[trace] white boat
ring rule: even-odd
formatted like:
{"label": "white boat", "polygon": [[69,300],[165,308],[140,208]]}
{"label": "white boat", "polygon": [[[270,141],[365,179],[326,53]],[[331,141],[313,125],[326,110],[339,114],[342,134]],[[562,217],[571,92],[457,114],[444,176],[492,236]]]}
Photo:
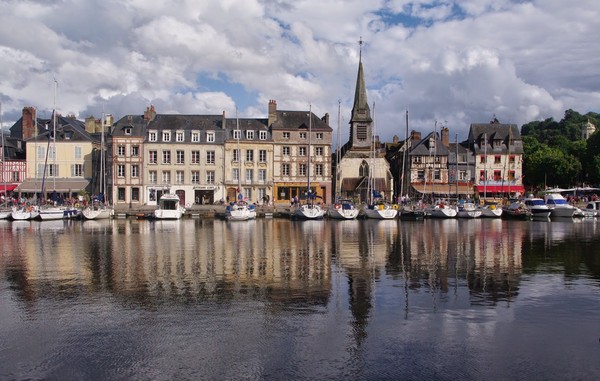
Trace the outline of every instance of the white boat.
{"label": "white boat", "polygon": [[166,193],[161,196],[159,200],[159,207],[154,212],[154,217],[157,219],[181,219],[185,211],[185,209],[181,205],[179,197],[177,194]]}
{"label": "white boat", "polygon": [[402,206],[399,210],[399,215],[401,219],[421,219],[425,217],[425,211],[421,204],[407,204]]}
{"label": "white boat", "polygon": [[312,108],[310,105],[308,114],[309,120],[309,132],[308,167],[307,186],[305,202],[304,204],[299,204],[294,211],[293,217],[298,219],[309,220],[321,219],[325,216],[326,212],[319,204],[315,202],[317,196],[315,191],[311,190],[311,177],[310,179],[311,156],[312,148],[311,150],[312,124]]}
{"label": "white boat", "polygon": [[335,219],[345,220],[354,219],[358,218],[359,210],[354,203],[350,200],[345,199],[341,199],[336,203],[329,208],[328,213],[328,217]]}
{"label": "white boat", "polygon": [[450,206],[443,202],[439,202],[434,205],[426,208],[426,215],[433,218],[455,218],[458,213],[457,208]]}
{"label": "white boat", "polygon": [[481,217],[490,218],[499,218],[502,216],[503,210],[501,206],[496,204],[491,204],[489,205],[484,205],[481,209],[482,213]]}
{"label": "white boat", "polygon": [[550,217],[560,217],[573,218],[578,209],[574,206],[569,204],[565,198],[559,193],[551,193],[545,195],[545,201],[546,205],[550,208],[551,212]]}
{"label": "white boat", "polygon": [[530,209],[526,206],[524,202],[520,201],[513,201],[510,205],[503,208],[503,212],[502,217],[507,219],[530,220],[532,217],[532,213]]}
{"label": "white boat", "polygon": [[313,202],[309,202],[298,206],[295,210],[293,216],[298,219],[309,220],[321,219],[325,216],[326,212],[319,204]]}
{"label": "white boat", "polygon": [[90,205],[89,205],[81,211],[81,216],[86,220],[91,220],[108,219],[114,216],[114,209],[102,203],[98,202],[94,202]]}
{"label": "white boat", "polygon": [[585,208],[581,209],[582,213],[585,218],[592,218],[599,217],[600,215],[600,200],[596,200],[598,201],[589,201],[587,204]]}
{"label": "white boat", "polygon": [[392,205],[391,203],[381,200],[371,205],[367,205],[363,210],[364,216],[369,219],[395,219],[398,215],[398,209],[397,205]]}
{"label": "white boat", "polygon": [[39,214],[38,207],[34,205],[24,205],[17,207],[13,207],[11,214],[11,219],[16,221],[31,220],[36,218]]}
{"label": "white boat", "polygon": [[5,219],[11,218],[10,217],[12,213],[12,210],[10,209],[1,209],[0,212],[0,220]]}
{"label": "white boat", "polygon": [[534,219],[548,219],[551,214],[551,209],[545,203],[543,199],[534,197],[530,195],[530,196],[523,201],[525,205],[531,213],[531,217]]}
{"label": "white boat", "polygon": [[476,206],[473,202],[466,202],[459,204],[457,215],[458,218],[477,218],[481,217],[482,213],[481,209]]}
{"label": "white boat", "polygon": [[256,218],[256,209],[254,205],[250,205],[246,202],[241,200],[236,203],[232,202],[231,204],[226,207],[226,211],[225,218],[230,221],[244,221]]}
{"label": "white boat", "polygon": [[56,220],[73,218],[77,218],[79,215],[79,210],[73,207],[69,206],[60,206],[44,205],[39,208],[39,213],[37,218],[43,221],[52,220]]}

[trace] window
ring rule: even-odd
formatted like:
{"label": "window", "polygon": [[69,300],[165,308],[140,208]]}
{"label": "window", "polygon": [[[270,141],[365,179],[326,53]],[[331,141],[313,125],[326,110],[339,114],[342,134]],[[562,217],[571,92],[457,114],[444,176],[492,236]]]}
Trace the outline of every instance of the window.
{"label": "window", "polygon": [[290,148],[289,146],[286,146],[282,147],[282,155],[287,156],[291,155],[290,154]]}
{"label": "window", "polygon": [[233,161],[236,162],[240,161],[240,150],[238,149],[234,149],[233,152]]}
{"label": "window", "polygon": [[265,150],[259,150],[259,162],[264,163],[266,163],[267,159],[267,151]]}
{"label": "window", "polygon": [[38,159],[42,159],[45,158],[45,147],[43,146],[37,146],[37,157]]}
{"label": "window", "polygon": [[367,126],[365,125],[357,125],[356,134],[357,140],[362,141],[366,141],[367,139],[368,134],[367,131]]}
{"label": "window", "polygon": [[307,152],[307,147],[302,146],[300,147],[299,148],[299,156],[306,156]]}
{"label": "window", "polygon": [[440,170],[436,170],[438,169],[434,170],[434,178],[435,180],[439,180],[441,179],[441,175]]}
{"label": "window", "polygon": [[177,150],[176,153],[176,164],[185,164],[185,152],[182,150]]}
{"label": "window", "polygon": [[125,176],[125,165],[121,164],[120,163],[117,167],[117,176],[121,178],[124,178]]}
{"label": "window", "polygon": [[209,164],[215,164],[215,151],[207,151],[206,154],[206,163]]}
{"label": "window", "polygon": [[215,171],[211,171],[213,170],[209,171],[206,171],[206,183],[209,184],[215,184]]}
{"label": "window", "polygon": [[170,184],[171,180],[171,175],[170,171],[163,171],[162,174],[162,183],[165,184]]}
{"label": "window", "polygon": [[74,177],[82,177],[83,175],[83,165],[81,164],[75,164],[71,166],[71,176]]}
{"label": "window", "polygon": [[240,139],[241,139],[241,130],[234,130],[233,133],[233,138],[237,140]]}
{"label": "window", "polygon": [[246,150],[246,161],[249,162],[253,162],[254,160],[254,150]]}
{"label": "window", "polygon": [[501,175],[501,171],[499,170],[495,170],[494,173],[494,180],[497,181],[501,181],[502,179]]}
{"label": "window", "polygon": [[120,187],[118,189],[118,196],[117,196],[119,201],[125,201],[125,188],[121,187]]}
{"label": "window", "polygon": [[169,131],[163,131],[162,134],[162,141],[165,142],[170,142],[171,140],[171,132]]}
{"label": "window", "polygon": [[307,164],[301,163],[298,168],[299,174],[299,176],[306,176],[307,174]]}
{"label": "window", "polygon": [[359,169],[359,176],[363,177],[368,176],[369,176],[369,166],[367,162],[365,161],[363,161],[360,166]]}
{"label": "window", "polygon": [[497,155],[495,156],[494,157],[494,163],[496,164],[500,164],[501,162],[501,157]]}
{"label": "window", "polygon": [[282,176],[290,176],[290,165],[286,163],[282,164],[281,173],[282,171]]}
{"label": "window", "polygon": [[412,158],[412,162],[415,163],[421,163],[421,156],[415,156]]}
{"label": "window", "polygon": [[20,182],[20,173],[15,171],[16,172],[12,172],[11,179],[12,182]]}
{"label": "window", "polygon": [[247,130],[246,133],[246,139],[249,140],[253,140],[254,138],[254,131],[252,130]]}
{"label": "window", "polygon": [[515,171],[511,170],[509,171],[508,172],[508,180],[510,181],[514,181],[515,179]]}
{"label": "window", "polygon": [[124,128],[124,134],[127,135],[131,135],[132,131],[132,128],[131,127],[128,127]]}
{"label": "window", "polygon": [[149,183],[152,184],[157,184],[157,172],[155,171],[149,171]]}
{"label": "window", "polygon": [[135,145],[131,146],[131,156],[136,157],[140,156],[139,155],[139,146]]}
{"label": "window", "polygon": [[485,155],[481,155],[480,158],[480,163],[486,163],[486,157]]}
{"label": "window", "polygon": [[157,151],[153,150],[150,150],[149,153],[149,164],[157,164]]}
{"label": "window", "polygon": [[148,137],[149,142],[157,142],[157,132],[155,131],[149,131],[149,139]]}
{"label": "window", "polygon": [[321,164],[316,164],[315,167],[315,175],[318,176],[323,176],[323,165]]}
{"label": "window", "polygon": [[514,162],[515,164],[515,157],[514,155],[510,155],[509,158],[509,163],[513,164]]}
{"label": "window", "polygon": [[200,142],[200,133],[197,131],[193,131],[191,134],[191,141],[194,143]]}
{"label": "window", "polygon": [[140,199],[140,192],[139,188],[135,187],[134,187],[132,188],[131,189],[131,197],[132,201],[139,201]]}
{"label": "window", "polygon": [[82,157],[82,147],[78,146],[75,146],[74,149],[74,158],[77,159],[81,159]]}
{"label": "window", "polygon": [[240,179],[240,172],[239,168],[233,168],[232,171],[232,179],[234,182],[238,182]]}
{"label": "window", "polygon": [[184,171],[176,171],[176,184],[183,184],[184,182]]}
{"label": "window", "polygon": [[299,136],[301,140],[302,139],[306,139],[307,137],[307,133],[305,132],[300,132]]}
{"label": "window", "polygon": [[324,153],[323,147],[315,147],[315,155],[318,156],[323,156],[323,151]]}
{"label": "window", "polygon": [[423,181],[425,176],[424,171],[425,170],[420,170],[418,171],[417,172],[417,179]]}
{"label": "window", "polygon": [[259,169],[258,174],[258,180],[261,184],[262,183],[266,182],[266,169]]}
{"label": "window", "polygon": [[177,131],[176,134],[176,142],[184,142],[184,137],[185,135],[183,131]]}
{"label": "window", "polygon": [[252,199],[252,188],[243,188],[244,195],[245,199],[250,200]]}
{"label": "window", "polygon": [[480,181],[487,181],[487,175],[485,170],[481,170],[480,173]]}
{"label": "window", "polygon": [[290,139],[290,133],[288,132],[283,132],[283,139]]}
{"label": "window", "polygon": [[162,163],[165,164],[170,164],[171,162],[171,154],[170,150],[164,150],[163,153],[163,159]]}
{"label": "window", "polygon": [[267,138],[267,131],[259,131],[259,139],[262,140],[266,140]]}
{"label": "window", "polygon": [[198,171],[192,171],[191,174],[191,183],[194,184],[199,184],[200,182],[199,175],[200,177],[200,172]]}
{"label": "window", "polygon": [[194,164],[199,164],[200,162],[200,151],[195,150],[191,152],[191,163]]}
{"label": "window", "polygon": [[253,181],[253,169],[246,169],[246,182],[248,183],[252,183]]}
{"label": "window", "polygon": [[56,159],[56,147],[49,147],[48,150],[48,159]]}
{"label": "window", "polygon": [[323,139],[323,133],[316,133],[316,139],[321,140]]}
{"label": "window", "polygon": [[132,178],[138,178],[139,176],[139,166],[137,165],[132,165],[131,168],[131,174]]}
{"label": "window", "polygon": [[207,131],[206,138],[207,142],[211,143],[215,142],[215,132],[213,131],[209,131],[208,133]]}

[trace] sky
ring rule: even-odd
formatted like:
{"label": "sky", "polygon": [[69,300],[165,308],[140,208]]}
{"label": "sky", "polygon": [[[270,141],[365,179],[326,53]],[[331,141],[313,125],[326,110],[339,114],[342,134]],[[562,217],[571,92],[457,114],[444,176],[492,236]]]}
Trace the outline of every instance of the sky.
{"label": "sky", "polygon": [[0,0],[0,99],[3,125],[7,128],[20,118],[23,107],[36,106],[40,117],[48,117],[54,108],[64,115],[74,114],[78,119],[110,113],[117,119],[129,114],[141,114],[152,104],[160,114],[225,114],[231,116],[267,118],[269,100],[276,100],[279,110],[311,110],[320,117],[329,112],[334,144],[348,142],[350,117],[360,56],[363,64],[368,98],[375,120],[375,133],[384,141],[405,137],[407,109],[409,129],[425,134],[446,126],[452,139],[465,140],[471,123],[487,123],[495,117],[501,122],[522,125],[533,120],[562,119],[566,110],[599,112],[600,98],[600,1],[594,0],[415,0],[150,0]]}

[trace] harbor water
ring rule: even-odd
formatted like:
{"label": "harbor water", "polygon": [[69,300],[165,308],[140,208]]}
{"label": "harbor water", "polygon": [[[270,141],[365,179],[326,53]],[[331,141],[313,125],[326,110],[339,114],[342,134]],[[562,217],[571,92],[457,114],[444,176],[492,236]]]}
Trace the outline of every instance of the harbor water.
{"label": "harbor water", "polygon": [[540,221],[469,220],[379,221],[298,221],[276,218],[241,222],[201,219],[162,221],[123,219],[100,221],[0,221],[0,380],[546,380],[600,380],[600,222],[592,219]]}

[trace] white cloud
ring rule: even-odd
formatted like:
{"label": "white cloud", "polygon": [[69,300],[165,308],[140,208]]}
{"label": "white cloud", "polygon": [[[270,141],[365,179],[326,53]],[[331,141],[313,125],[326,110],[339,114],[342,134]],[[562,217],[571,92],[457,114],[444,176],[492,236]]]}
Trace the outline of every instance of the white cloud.
{"label": "white cloud", "polygon": [[[322,0],[318,2],[304,0],[192,1],[93,1],[67,0],[60,2],[0,2],[0,96],[7,121],[18,118],[23,107],[31,105],[47,110],[52,108],[53,78],[59,80],[59,111],[84,117],[104,111],[118,115],[141,114],[151,102],[161,112],[212,114],[240,107],[240,116],[266,116],[268,99],[276,99],[281,109],[308,109],[309,103],[316,114],[331,113],[332,128],[336,129],[338,100],[342,100],[342,128],[347,129],[358,65],[358,39],[363,38],[363,60],[370,102],[376,102],[377,126],[382,139],[390,140],[393,134],[403,135],[404,109],[410,107],[411,128],[429,133],[437,120],[464,138],[470,123],[488,121],[495,113],[501,121],[520,125],[533,119],[562,118],[565,108],[585,112],[598,110],[600,80],[596,68],[600,66],[597,44],[600,34],[596,24],[600,3],[590,0],[575,2],[566,9],[562,0],[513,1],[509,0],[387,0]],[[232,85],[215,89],[217,82]]]}

